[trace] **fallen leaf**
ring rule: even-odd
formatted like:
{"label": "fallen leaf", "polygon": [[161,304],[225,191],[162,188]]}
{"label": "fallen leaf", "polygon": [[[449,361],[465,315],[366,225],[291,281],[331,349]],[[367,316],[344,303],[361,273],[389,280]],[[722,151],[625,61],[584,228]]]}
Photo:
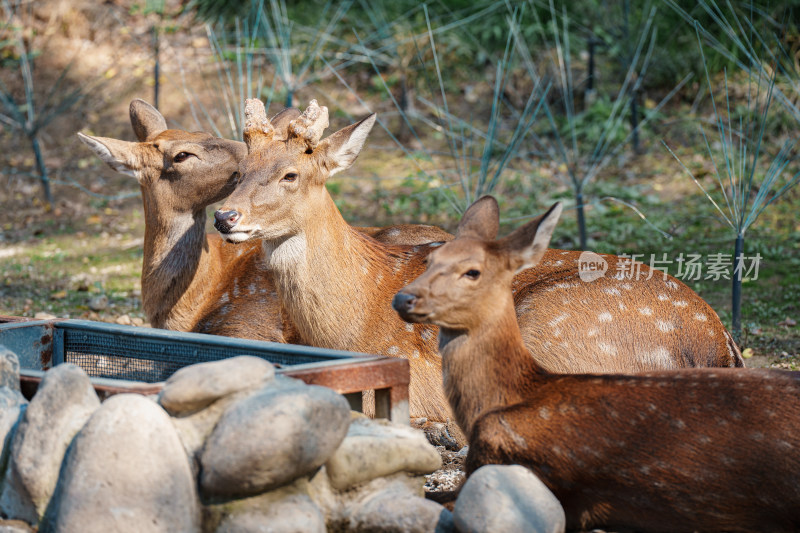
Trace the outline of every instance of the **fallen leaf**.
{"label": "fallen leaf", "polygon": [[747,359],[751,358],[754,354],[753,349],[751,348],[746,348],[746,349],[742,351],[742,357],[746,359]]}
{"label": "fallen leaf", "polygon": [[100,216],[96,215],[91,215],[86,219],[86,223],[89,224],[99,224],[102,222],[102,218]]}
{"label": "fallen leaf", "polygon": [[58,291],[51,294],[50,298],[55,300],[67,298],[67,291],[63,290],[62,291]]}

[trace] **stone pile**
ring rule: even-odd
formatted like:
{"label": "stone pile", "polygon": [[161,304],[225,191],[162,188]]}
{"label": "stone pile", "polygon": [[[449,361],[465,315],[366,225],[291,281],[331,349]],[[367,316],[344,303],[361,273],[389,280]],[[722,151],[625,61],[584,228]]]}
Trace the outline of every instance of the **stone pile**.
{"label": "stone pile", "polygon": [[[67,363],[48,371],[30,404],[19,391],[19,365],[16,355],[0,346],[0,515],[0,531],[83,532],[313,532],[336,531],[435,532],[484,530],[485,526],[535,524],[533,531],[558,531],[550,519],[551,501],[528,503],[522,491],[532,483],[518,472],[510,478],[511,495],[483,499],[479,492],[489,486],[503,494],[503,473],[490,478],[464,494],[472,498],[452,512],[423,497],[424,475],[439,469],[442,459],[419,430],[350,412],[346,399],[330,390],[274,374],[274,367],[262,359],[245,356],[184,368],[172,376],[157,399],[130,394],[115,395],[101,404],[83,370]],[[539,528],[542,511],[546,513],[546,527]],[[498,522],[497,513],[508,517]]]}

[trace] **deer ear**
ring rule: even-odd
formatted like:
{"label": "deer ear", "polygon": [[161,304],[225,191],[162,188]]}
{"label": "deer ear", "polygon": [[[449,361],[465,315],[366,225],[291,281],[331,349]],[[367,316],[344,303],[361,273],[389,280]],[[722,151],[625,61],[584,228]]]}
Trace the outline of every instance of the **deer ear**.
{"label": "deer ear", "polygon": [[525,269],[530,268],[538,264],[548,247],[551,237],[562,211],[562,204],[558,201],[547,212],[514,231],[505,238],[496,241],[496,247],[508,253],[511,266],[517,273]]}
{"label": "deer ear", "polygon": [[117,172],[138,178],[132,155],[135,151],[137,143],[130,142],[107,138],[87,136],[79,132],[77,134],[81,141],[85,144],[101,159]]}
{"label": "deer ear", "polygon": [[322,158],[322,163],[328,170],[328,177],[348,168],[354,163],[362,148],[368,135],[376,121],[376,114],[373,113],[360,121],[336,132],[324,139],[314,151]]}
{"label": "deer ear", "polygon": [[473,203],[464,213],[457,229],[456,234],[457,237],[470,237],[485,241],[494,241],[499,230],[499,207],[495,198],[487,195],[482,197]]}
{"label": "deer ear", "polygon": [[134,99],[131,103],[129,108],[131,124],[138,139],[141,142],[166,130],[167,126],[165,119],[158,110],[146,102],[140,99]]}

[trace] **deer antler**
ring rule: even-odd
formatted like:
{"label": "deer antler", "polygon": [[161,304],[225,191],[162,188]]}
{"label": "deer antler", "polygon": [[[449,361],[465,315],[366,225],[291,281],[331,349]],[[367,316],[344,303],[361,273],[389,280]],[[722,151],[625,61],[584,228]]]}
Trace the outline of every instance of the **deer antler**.
{"label": "deer antler", "polygon": [[258,99],[247,99],[245,106],[245,128],[243,133],[245,142],[251,152],[260,145],[271,140],[276,131],[266,116],[266,110],[262,101]]}
{"label": "deer antler", "polygon": [[328,118],[328,108],[325,106],[320,107],[315,99],[310,101],[309,105],[299,118],[289,123],[288,130],[289,138],[294,137],[304,142],[309,149],[313,150],[319,142],[322,136],[324,129],[328,127],[329,123]]}

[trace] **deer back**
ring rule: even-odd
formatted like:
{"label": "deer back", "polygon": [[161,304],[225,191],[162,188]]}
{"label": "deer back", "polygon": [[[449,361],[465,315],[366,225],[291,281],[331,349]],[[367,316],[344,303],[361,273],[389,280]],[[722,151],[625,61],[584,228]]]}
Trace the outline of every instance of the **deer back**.
{"label": "deer back", "polygon": [[465,467],[468,475],[484,464],[519,464],[530,468],[552,490],[565,509],[568,528],[628,528],[639,531],[796,531],[800,525],[800,455],[800,383],[793,373],[766,370],[698,369],[624,376],[608,375],[543,376],[529,381],[524,402],[485,412],[477,421],[469,438],[470,448]]}
{"label": "deer back", "polygon": [[[328,122],[327,109],[314,103],[282,135],[268,120],[262,103],[251,99],[246,110],[248,155],[240,165],[242,180],[220,211],[217,226],[225,240],[237,243],[259,238],[264,244],[264,256],[275,274],[278,294],[304,342],[317,346],[355,350],[409,358],[412,371],[412,414],[434,418],[445,409],[440,383],[438,358],[433,340],[435,329],[401,323],[390,309],[392,295],[421,272],[419,266],[432,248],[429,244],[415,248],[390,247],[356,235],[345,223],[324,185],[328,177],[353,165],[376,118],[372,115],[323,139],[322,131]],[[580,343],[580,329],[585,324],[579,313],[568,314],[541,304],[552,298],[552,280],[566,271],[577,275],[577,264],[558,263],[560,250],[546,253],[548,264],[518,278],[518,308],[531,354],[540,355],[545,342],[554,340],[551,330],[542,331],[542,324],[561,321],[563,329],[570,330],[576,347],[562,363],[577,371],[589,367],[609,371],[621,367],[631,370],[674,368],[686,365],[735,364],[725,336],[708,341],[711,356],[688,357],[679,330],[695,318],[673,313],[659,318],[674,332],[672,336],[648,331],[651,323],[642,323],[634,328],[622,328],[622,318],[590,343]],[[616,281],[606,280],[584,288],[589,307],[605,303],[610,296],[602,290],[615,288]],[[622,353],[626,343],[637,346],[627,357],[602,354],[600,342]],[[685,295],[708,313],[708,322],[721,326],[717,317],[690,291]],[[439,392],[426,397],[413,394],[415,389]],[[643,293],[644,299],[657,297],[655,290]],[[489,224],[495,233],[499,225],[496,219]],[[417,375],[426,383],[415,384]]]}

